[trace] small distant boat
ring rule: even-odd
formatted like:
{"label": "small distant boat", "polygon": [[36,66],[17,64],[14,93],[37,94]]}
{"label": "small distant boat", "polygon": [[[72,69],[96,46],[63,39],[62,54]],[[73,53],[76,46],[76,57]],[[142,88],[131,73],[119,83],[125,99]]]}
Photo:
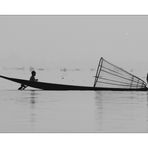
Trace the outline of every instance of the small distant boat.
{"label": "small distant boat", "polygon": [[73,85],[57,84],[53,83],[37,82],[33,82],[28,80],[13,78],[8,77],[0,75],[0,77],[14,82],[26,85],[31,87],[36,88],[43,90],[53,90],[57,91],[70,90],[91,91],[101,90],[104,91],[147,91],[148,89],[146,86],[146,83],[141,79],[126,71],[121,68],[114,65],[108,62],[108,61],[101,57],[101,58],[98,65],[95,78],[94,85],[92,86],[81,86]]}

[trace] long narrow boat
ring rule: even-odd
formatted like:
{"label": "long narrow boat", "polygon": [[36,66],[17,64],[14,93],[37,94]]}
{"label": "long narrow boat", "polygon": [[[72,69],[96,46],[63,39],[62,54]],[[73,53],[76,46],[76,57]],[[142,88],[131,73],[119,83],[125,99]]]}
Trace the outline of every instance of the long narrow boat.
{"label": "long narrow boat", "polygon": [[41,82],[33,82],[28,80],[13,78],[8,77],[0,75],[0,77],[14,82],[26,85],[31,87],[40,89],[45,90],[72,90],[91,91],[99,90],[106,91],[147,91],[148,89],[146,86],[146,83],[141,79],[116,66],[112,64],[105,60],[106,59],[101,58],[99,62],[95,78],[94,84],[95,85],[91,87],[87,86],[68,85],[62,84],[49,83]]}
{"label": "long narrow boat", "polygon": [[28,80],[19,79],[7,77],[0,75],[0,77],[14,82],[26,85],[31,87],[40,89],[45,90],[83,90],[88,91],[103,90],[108,91],[106,90],[111,91],[144,91],[148,90],[148,88],[131,89],[127,88],[113,88],[105,87],[107,88],[103,87],[94,87],[80,86],[72,85],[56,84],[52,83],[38,82],[32,82]]}

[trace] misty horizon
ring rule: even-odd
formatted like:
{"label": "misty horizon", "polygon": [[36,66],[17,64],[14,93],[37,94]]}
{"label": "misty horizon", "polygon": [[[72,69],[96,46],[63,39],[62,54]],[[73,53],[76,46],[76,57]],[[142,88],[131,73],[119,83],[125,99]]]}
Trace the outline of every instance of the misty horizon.
{"label": "misty horizon", "polygon": [[101,57],[103,57],[107,60],[116,65],[129,71],[143,72],[142,75],[144,75],[148,72],[147,51],[148,46],[147,44],[148,36],[148,32],[147,28],[148,24],[148,16],[0,16],[0,38],[1,42],[0,47],[0,67],[13,68],[17,67],[20,68],[24,67],[27,68],[31,67],[38,68],[49,68],[51,69],[56,68],[60,69],[61,68],[97,68],[98,63]]}

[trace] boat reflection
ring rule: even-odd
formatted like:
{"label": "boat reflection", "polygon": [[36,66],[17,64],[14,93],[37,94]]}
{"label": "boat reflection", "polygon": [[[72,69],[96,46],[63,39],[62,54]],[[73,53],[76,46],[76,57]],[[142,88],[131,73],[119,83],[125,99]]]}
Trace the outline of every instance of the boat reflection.
{"label": "boat reflection", "polygon": [[30,102],[31,104],[35,104],[36,102],[35,98],[36,99],[37,98],[37,94],[35,90],[31,90],[30,97]]}
{"label": "boat reflection", "polygon": [[37,113],[36,109],[37,111],[36,106],[38,95],[38,94],[35,90],[31,90],[30,93],[30,105],[31,103],[30,110],[30,126],[32,130],[32,132],[35,130],[37,121]]}

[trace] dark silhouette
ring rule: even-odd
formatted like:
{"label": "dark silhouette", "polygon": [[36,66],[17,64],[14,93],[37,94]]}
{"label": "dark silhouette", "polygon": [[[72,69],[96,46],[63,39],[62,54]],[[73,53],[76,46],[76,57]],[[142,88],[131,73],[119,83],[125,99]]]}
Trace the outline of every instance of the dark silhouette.
{"label": "dark silhouette", "polygon": [[36,73],[35,71],[30,72],[32,73],[31,78],[30,76],[30,81],[38,81],[38,79],[35,79]]}
{"label": "dark silhouette", "polygon": [[[39,80],[37,79],[35,79],[36,73],[37,72],[33,71],[30,73],[32,74],[30,78],[30,81],[35,81],[35,82]],[[27,87],[29,86],[22,84],[21,85],[18,89],[19,90],[23,90]]]}
{"label": "dark silhouette", "polygon": [[17,89],[20,90],[24,90],[27,86],[23,84],[21,84],[21,86]]}
{"label": "dark silhouette", "polygon": [[147,74],[147,78],[146,79],[148,84],[148,72]]}

